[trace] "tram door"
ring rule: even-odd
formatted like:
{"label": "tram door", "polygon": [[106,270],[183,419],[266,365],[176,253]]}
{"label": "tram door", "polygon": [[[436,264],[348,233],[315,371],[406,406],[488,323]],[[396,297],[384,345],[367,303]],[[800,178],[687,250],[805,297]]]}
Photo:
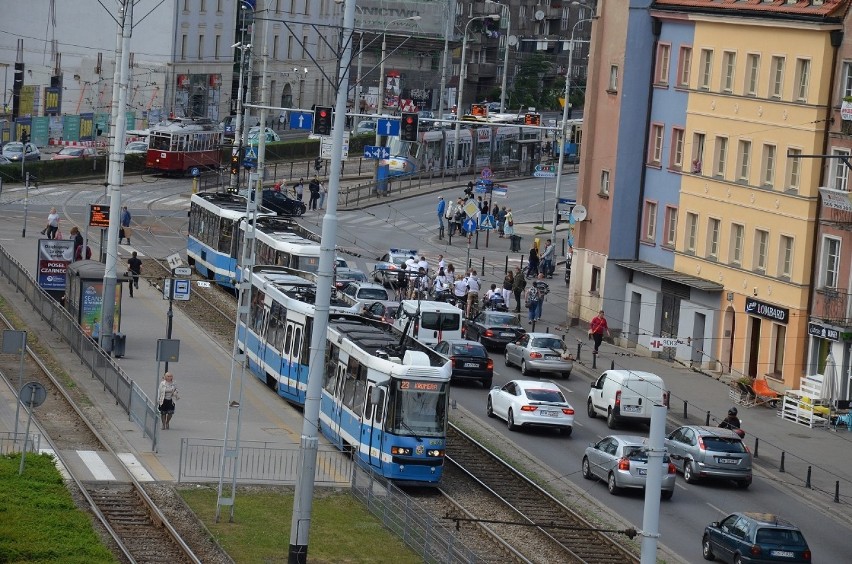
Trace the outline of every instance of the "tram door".
{"label": "tram door", "polygon": [[[303,325],[288,319],[287,322],[283,348],[282,353],[282,367],[281,374],[282,380],[278,386],[284,385],[292,395],[299,395],[298,385],[301,378],[300,369],[302,368],[299,363],[301,352],[303,337]],[[303,380],[307,381],[307,367],[304,367],[305,373]]]}
{"label": "tram door", "polygon": [[346,378],[346,359],[340,359],[337,365],[335,383],[333,394],[329,425],[333,436],[338,442],[338,446],[343,447],[343,440],[341,436],[341,420],[343,409],[343,400]]}
{"label": "tram door", "polygon": [[367,388],[361,432],[361,443],[369,446],[369,464],[381,469],[382,464],[383,442],[384,437],[383,428],[385,396],[385,389],[371,384]]}

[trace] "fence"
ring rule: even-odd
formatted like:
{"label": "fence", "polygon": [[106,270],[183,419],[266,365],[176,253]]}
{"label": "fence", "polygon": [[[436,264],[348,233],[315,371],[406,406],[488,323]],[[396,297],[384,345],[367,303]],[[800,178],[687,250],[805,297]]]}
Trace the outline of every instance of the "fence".
{"label": "fence", "polygon": [[83,332],[79,325],[61,305],[38,286],[36,282],[18,261],[9,254],[5,248],[0,255],[0,271],[50,327],[52,331],[57,331],[61,337],[79,357],[81,362],[91,370],[91,375],[102,383],[104,390],[109,392],[128,415],[130,420],[136,422],[143,431],[143,436],[150,437],[153,441],[153,450],[157,449],[158,417],[156,406],[147,397],[140,387],[98,346]]}
{"label": "fence", "polygon": [[26,438],[26,433],[4,432],[0,432],[0,455],[6,455],[19,452],[22,450],[19,445],[24,443],[25,437],[27,451],[36,453],[40,451],[40,442],[41,436],[38,434],[33,434]]}

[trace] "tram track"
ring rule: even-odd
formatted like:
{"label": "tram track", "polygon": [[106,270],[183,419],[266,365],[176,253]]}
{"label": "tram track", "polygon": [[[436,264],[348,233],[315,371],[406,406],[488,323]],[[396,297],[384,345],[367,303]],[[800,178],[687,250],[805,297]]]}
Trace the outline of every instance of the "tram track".
{"label": "tram track", "polygon": [[[46,403],[34,412],[33,418],[40,428],[54,455],[70,478],[69,487],[79,506],[92,513],[107,545],[121,562],[153,562],[198,563],[203,561],[187,543],[165,514],[152,499],[98,428],[98,424],[106,418],[77,385],[64,385],[48,366],[48,362],[28,346],[22,366],[19,358],[12,358],[8,355],[0,356],[0,370],[11,383],[15,380],[8,375],[17,374],[25,381],[38,381],[47,391]],[[93,451],[101,457],[113,461],[121,476],[107,482],[86,480],[69,458],[80,451]],[[0,324],[13,330],[13,324],[0,312]]]}

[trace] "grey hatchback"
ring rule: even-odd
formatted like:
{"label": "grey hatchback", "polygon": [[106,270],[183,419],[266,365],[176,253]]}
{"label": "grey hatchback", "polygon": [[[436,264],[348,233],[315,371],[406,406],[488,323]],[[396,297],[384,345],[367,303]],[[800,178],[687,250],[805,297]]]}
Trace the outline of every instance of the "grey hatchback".
{"label": "grey hatchback", "polygon": [[742,564],[757,562],[765,563],[774,562],[799,563],[810,563],[812,556],[808,544],[798,527],[774,514],[743,512],[731,514],[719,522],[713,522],[705,528],[702,540],[702,555],[707,560],[720,560]]}
{"label": "grey hatchback", "polygon": [[664,442],[673,462],[683,474],[687,483],[693,483],[703,478],[716,478],[732,480],[741,488],[748,488],[752,481],[752,455],[739,436],[733,430],[716,427],[696,426],[682,426],[671,433]]}
{"label": "grey hatchback", "polygon": [[[648,459],[647,452],[648,447],[646,438],[640,436],[624,435],[612,435],[586,447],[582,463],[582,474],[584,478],[606,480],[609,493],[615,495],[625,488],[644,488],[647,480]],[[673,496],[677,471],[667,455],[663,456],[662,499],[669,499]]]}

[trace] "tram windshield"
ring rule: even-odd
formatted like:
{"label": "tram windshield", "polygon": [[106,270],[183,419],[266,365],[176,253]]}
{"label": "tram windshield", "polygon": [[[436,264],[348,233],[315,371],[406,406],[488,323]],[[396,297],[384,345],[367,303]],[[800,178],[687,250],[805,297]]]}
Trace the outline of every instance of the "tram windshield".
{"label": "tram windshield", "polygon": [[394,380],[388,404],[389,411],[386,420],[389,427],[389,432],[399,435],[422,437],[441,437],[445,435],[447,416],[446,410],[447,400],[447,383],[413,380]]}

